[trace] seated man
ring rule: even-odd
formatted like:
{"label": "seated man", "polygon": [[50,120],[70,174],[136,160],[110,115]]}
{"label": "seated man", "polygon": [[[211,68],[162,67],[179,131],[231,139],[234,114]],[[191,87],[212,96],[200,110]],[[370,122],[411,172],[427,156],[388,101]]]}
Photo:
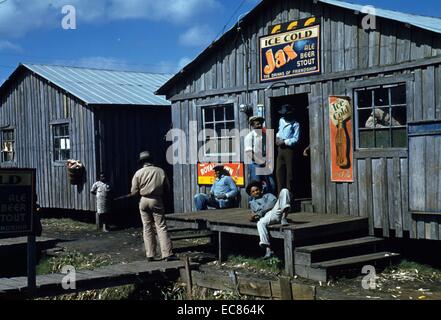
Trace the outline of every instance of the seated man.
{"label": "seated man", "polygon": [[246,188],[247,193],[254,199],[250,201],[250,207],[253,214],[250,221],[254,222],[258,221],[257,226],[260,238],[260,246],[266,249],[266,253],[263,259],[269,259],[275,254],[271,249],[269,239],[268,226],[281,223],[283,225],[288,225],[286,217],[290,209],[290,197],[289,190],[283,188],[281,191],[278,200],[273,194],[263,194],[263,188],[261,183],[257,181],[253,181]]}
{"label": "seated man", "polygon": [[209,208],[222,209],[231,208],[237,206],[237,201],[238,189],[235,183],[225,170],[223,166],[216,166],[214,170],[216,178],[209,195],[205,194],[199,194],[195,195],[194,199],[196,208],[198,211],[205,210]]}

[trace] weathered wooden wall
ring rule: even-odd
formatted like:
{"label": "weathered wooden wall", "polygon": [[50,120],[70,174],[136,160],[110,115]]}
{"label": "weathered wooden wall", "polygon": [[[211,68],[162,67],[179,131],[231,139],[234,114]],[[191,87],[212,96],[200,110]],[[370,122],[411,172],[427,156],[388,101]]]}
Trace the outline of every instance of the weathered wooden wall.
{"label": "weathered wooden wall", "polygon": [[[132,178],[134,174],[140,167],[138,161],[140,152],[147,150],[151,151],[155,159],[155,163],[164,169],[171,180],[173,179],[172,170],[171,166],[166,162],[166,152],[168,143],[166,142],[165,137],[171,126],[171,116],[170,107],[156,106],[101,106],[96,109],[96,115],[98,132],[97,145],[97,170],[105,173],[112,187],[115,196],[127,195],[130,191]],[[135,213],[137,210],[137,204],[132,201],[128,201],[126,205],[135,206]],[[168,205],[170,213],[173,207],[171,198]],[[117,207],[123,207],[122,203],[116,203]]]}
{"label": "weathered wooden wall", "polygon": [[[90,108],[83,105],[76,99],[39,77],[29,72],[22,74],[10,91],[2,98],[0,112],[0,122],[3,126],[7,124],[15,129],[16,149],[16,161],[12,166],[20,168],[37,168],[37,190],[38,202],[42,207],[81,210],[94,210],[95,206],[94,201],[89,192],[96,177],[95,164],[94,135],[94,127],[93,112]],[[65,120],[70,123],[71,152],[71,158],[79,160],[84,163],[87,171],[86,182],[82,188],[70,185],[68,179],[66,165],[53,162],[53,148],[51,124],[60,120]]]}
{"label": "weathered wooden wall", "polygon": [[[383,235],[401,237],[409,235],[414,238],[441,239],[440,217],[435,215],[419,217],[410,213],[409,195],[424,197],[424,205],[432,204],[441,198],[440,173],[439,167],[409,171],[409,151],[405,149],[395,150],[390,149],[362,151],[355,151],[355,183],[334,183],[330,181],[330,154],[327,104],[329,95],[352,95],[349,84],[357,80],[390,78],[392,83],[404,74],[413,74],[413,79],[407,94],[408,112],[408,122],[427,120],[441,121],[440,59],[432,58],[441,56],[441,35],[382,18],[377,18],[377,29],[367,32],[360,27],[362,16],[351,11],[310,1],[281,0],[264,2],[241,26],[244,33],[245,44],[239,35],[228,35],[210,54],[206,54],[170,91],[168,95],[173,102],[172,112],[173,126],[188,132],[188,121],[199,119],[198,110],[195,105],[219,101],[232,100],[238,105],[248,102],[255,106],[259,103],[265,103],[267,110],[267,119],[270,124],[271,98],[305,92],[309,93],[311,138],[312,188],[314,211],[321,212],[370,217],[370,230],[382,229]],[[321,39],[322,75],[296,78],[286,81],[286,87],[269,88],[269,84],[258,84],[259,66],[258,37],[265,35],[270,25],[308,17],[313,15],[321,17]],[[177,213],[194,210],[193,195],[206,189],[197,187],[196,165],[178,165],[174,167],[175,207]],[[236,118],[237,128],[242,129],[247,127],[247,116],[241,113]],[[439,145],[434,150],[423,154],[433,161],[440,160]],[[424,141],[427,147],[440,140],[428,136]],[[246,54],[250,57],[250,71],[246,67]],[[416,172],[423,174],[421,180],[415,179]],[[247,99],[247,78],[249,78],[249,99]],[[413,185],[410,181],[419,181],[418,186]],[[413,194],[409,185],[419,192]],[[247,54],[247,44],[250,49]]]}
{"label": "weathered wooden wall", "polygon": [[[179,83],[170,90],[169,97],[179,98],[183,94],[195,93],[195,97],[210,95],[218,95],[220,91],[230,89],[237,91],[245,91],[248,77],[251,87],[259,84],[259,54],[258,41],[260,37],[268,34],[268,29],[271,25],[314,16],[320,17],[321,25],[321,38],[322,70],[323,74],[330,74],[344,71],[359,70],[411,61],[439,55],[441,54],[441,35],[397,22],[381,18],[376,18],[376,30],[366,31],[362,29],[361,22],[364,16],[353,11],[320,3],[315,4],[312,0],[281,0],[277,1],[265,1],[259,10],[249,17],[250,22],[241,23],[244,39],[237,33],[228,36],[222,46],[218,46],[208,55]],[[247,78],[246,56],[250,57],[250,69]],[[300,81],[309,77],[299,78]]]}

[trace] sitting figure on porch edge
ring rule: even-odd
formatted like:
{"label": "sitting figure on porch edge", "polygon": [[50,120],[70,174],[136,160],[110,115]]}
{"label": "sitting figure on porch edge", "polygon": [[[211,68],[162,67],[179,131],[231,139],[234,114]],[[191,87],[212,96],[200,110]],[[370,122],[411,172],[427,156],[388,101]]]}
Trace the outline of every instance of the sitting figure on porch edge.
{"label": "sitting figure on porch edge", "polygon": [[238,203],[238,196],[239,192],[237,187],[234,181],[230,176],[223,166],[216,166],[214,169],[216,179],[210,190],[210,194],[199,194],[195,195],[194,199],[196,208],[199,211],[210,209],[225,209],[230,208],[237,207]]}
{"label": "sitting figure on porch edge", "polygon": [[250,204],[250,208],[252,212],[252,215],[250,219],[251,222],[257,222],[257,226],[260,239],[259,245],[266,250],[264,260],[273,257],[274,253],[271,248],[269,238],[268,226],[276,224],[281,224],[285,226],[289,224],[286,218],[291,206],[290,203],[290,194],[288,189],[282,189],[278,199],[273,195],[268,193],[264,195],[263,190],[262,183],[258,181],[252,181],[246,188],[247,193],[252,197]]}

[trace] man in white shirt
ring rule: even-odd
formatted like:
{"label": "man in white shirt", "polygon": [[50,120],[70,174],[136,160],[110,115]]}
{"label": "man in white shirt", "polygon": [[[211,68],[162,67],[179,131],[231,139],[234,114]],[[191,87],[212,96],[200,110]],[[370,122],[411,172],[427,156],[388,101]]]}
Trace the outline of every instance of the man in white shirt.
{"label": "man in white shirt", "polygon": [[264,117],[254,116],[249,119],[250,126],[253,130],[244,138],[244,149],[251,162],[248,166],[250,181],[258,181],[262,183],[265,193],[276,193],[276,187],[274,179],[271,174],[266,175],[258,174],[256,169],[266,167],[266,128],[262,127],[265,121]]}

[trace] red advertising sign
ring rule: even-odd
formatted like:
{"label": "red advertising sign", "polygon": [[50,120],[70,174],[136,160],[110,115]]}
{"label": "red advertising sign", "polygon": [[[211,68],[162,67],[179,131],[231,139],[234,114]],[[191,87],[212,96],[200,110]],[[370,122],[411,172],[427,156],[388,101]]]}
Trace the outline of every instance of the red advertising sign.
{"label": "red advertising sign", "polygon": [[[213,168],[220,164],[210,163],[198,163],[198,185],[205,185],[210,186],[214,183],[215,179],[215,174]],[[238,187],[244,187],[245,185],[244,168],[244,164],[240,163],[230,163],[226,164],[223,164],[224,168],[228,171],[230,175],[235,182]]]}
{"label": "red advertising sign", "polygon": [[337,96],[329,96],[330,114],[330,120],[329,124],[330,128],[331,164],[331,180],[334,182],[353,182],[353,138],[352,127],[353,127],[351,99],[349,97]]}

